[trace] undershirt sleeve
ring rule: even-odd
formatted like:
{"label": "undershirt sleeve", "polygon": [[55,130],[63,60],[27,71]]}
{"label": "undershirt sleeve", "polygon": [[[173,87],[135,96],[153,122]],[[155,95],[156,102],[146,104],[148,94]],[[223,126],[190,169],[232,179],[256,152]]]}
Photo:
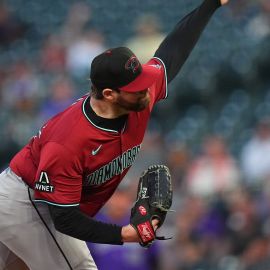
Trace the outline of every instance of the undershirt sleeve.
{"label": "undershirt sleeve", "polygon": [[194,47],[212,15],[215,11],[220,5],[220,0],[205,0],[199,7],[195,9],[178,22],[174,29],[167,36],[156,51],[154,56],[161,59],[164,63],[166,67],[167,75],[167,81],[168,83],[173,80],[185,62]]}
{"label": "undershirt sleeve", "polygon": [[101,222],[91,218],[86,215],[80,211],[79,207],[75,206],[69,207],[64,207],[49,205],[49,210],[55,227],[58,231],[62,233],[81,240],[94,243],[122,245],[121,233],[122,227],[117,225]]}

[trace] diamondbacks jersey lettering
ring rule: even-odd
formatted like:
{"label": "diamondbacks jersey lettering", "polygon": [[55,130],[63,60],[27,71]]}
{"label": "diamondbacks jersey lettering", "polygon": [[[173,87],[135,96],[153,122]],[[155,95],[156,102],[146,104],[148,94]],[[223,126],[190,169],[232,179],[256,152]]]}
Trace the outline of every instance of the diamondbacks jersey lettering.
{"label": "diamondbacks jersey lettering", "polygon": [[111,196],[131,166],[140,150],[144,135],[151,112],[155,103],[167,97],[165,69],[160,59],[154,58],[147,63],[155,66],[160,72],[160,78],[149,90],[151,100],[148,108],[140,112],[133,112],[129,113],[124,129],[120,132],[116,130],[106,129],[95,125],[87,114],[87,106],[90,106],[90,95],[84,96],[65,110],[48,121],[41,129],[38,135],[33,137],[29,143],[14,157],[10,164],[11,169],[25,181],[31,188],[35,189],[35,200],[61,206],[73,206],[80,205],[81,210],[90,215],[94,215],[105,203]]}
{"label": "diamondbacks jersey lettering", "polygon": [[113,176],[121,174],[124,170],[131,166],[135,159],[139,151],[140,151],[141,145],[132,148],[123,153],[121,156],[119,156],[110,162],[94,172],[87,176],[86,180],[83,185],[99,185],[104,183],[112,178]]}

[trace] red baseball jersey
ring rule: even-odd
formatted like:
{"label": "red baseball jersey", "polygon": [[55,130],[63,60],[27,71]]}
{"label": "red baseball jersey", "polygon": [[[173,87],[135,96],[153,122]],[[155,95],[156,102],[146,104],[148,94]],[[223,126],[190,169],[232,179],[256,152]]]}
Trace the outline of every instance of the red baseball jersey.
{"label": "red baseball jersey", "polygon": [[90,105],[90,96],[86,95],[78,100],[64,111],[51,118],[20,152],[13,158],[10,164],[11,169],[25,181],[29,186],[35,190],[35,201],[48,203],[61,206],[79,206],[84,213],[93,216],[99,210],[112,195],[134,161],[140,149],[153,105],[160,100],[167,97],[167,91],[166,72],[161,59],[153,58],[148,63],[160,70],[160,76],[157,82],[149,88],[151,101],[148,108],[140,112],[133,112],[129,113],[125,126],[121,132],[96,126],[89,118],[85,112],[85,107]]}

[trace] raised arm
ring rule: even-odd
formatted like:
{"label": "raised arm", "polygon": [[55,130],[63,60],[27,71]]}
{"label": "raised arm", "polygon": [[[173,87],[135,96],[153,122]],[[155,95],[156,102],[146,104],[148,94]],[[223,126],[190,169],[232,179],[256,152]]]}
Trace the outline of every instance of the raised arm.
{"label": "raised arm", "polygon": [[229,2],[229,0],[205,0],[199,7],[195,9],[178,22],[174,29],[171,31],[160,45],[156,52],[154,56],[161,59],[164,63],[166,67],[168,83],[175,77],[180,70],[197,42],[200,36],[207,24],[209,20],[217,8]]}

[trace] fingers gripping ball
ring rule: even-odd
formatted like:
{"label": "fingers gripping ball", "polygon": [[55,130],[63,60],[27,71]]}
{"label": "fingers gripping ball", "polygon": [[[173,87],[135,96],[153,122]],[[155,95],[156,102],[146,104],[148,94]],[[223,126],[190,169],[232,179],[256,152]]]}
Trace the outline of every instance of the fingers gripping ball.
{"label": "fingers gripping ball", "polygon": [[162,165],[154,165],[149,167],[146,171],[144,171],[139,180],[137,195],[136,201],[131,211],[131,216],[130,221],[131,225],[135,228],[141,240],[141,246],[147,247],[151,245],[155,239],[166,239],[163,237],[157,237],[151,221],[154,219],[159,219],[158,227],[162,226],[166,217],[166,215],[171,206],[172,202],[172,191],[171,176],[169,170],[166,166]]}

